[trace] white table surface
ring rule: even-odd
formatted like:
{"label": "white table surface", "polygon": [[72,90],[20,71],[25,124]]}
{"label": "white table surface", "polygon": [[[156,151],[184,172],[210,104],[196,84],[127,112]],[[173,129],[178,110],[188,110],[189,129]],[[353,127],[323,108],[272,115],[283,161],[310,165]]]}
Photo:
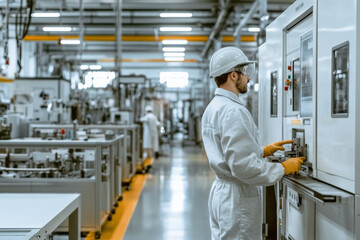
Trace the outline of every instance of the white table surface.
{"label": "white table surface", "polygon": [[65,208],[79,197],[79,194],[32,194],[23,193],[19,194],[0,194],[0,228],[42,228],[56,216],[62,212]]}

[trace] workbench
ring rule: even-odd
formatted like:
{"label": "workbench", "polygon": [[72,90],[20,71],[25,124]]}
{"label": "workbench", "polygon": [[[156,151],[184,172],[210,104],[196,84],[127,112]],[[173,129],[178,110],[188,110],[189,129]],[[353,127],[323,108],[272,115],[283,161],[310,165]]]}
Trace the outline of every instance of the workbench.
{"label": "workbench", "polygon": [[38,194],[20,193],[18,194],[0,194],[0,240],[47,239],[48,235],[50,234],[67,219],[69,219],[69,240],[80,240],[81,212],[80,208],[81,204],[80,194]]}

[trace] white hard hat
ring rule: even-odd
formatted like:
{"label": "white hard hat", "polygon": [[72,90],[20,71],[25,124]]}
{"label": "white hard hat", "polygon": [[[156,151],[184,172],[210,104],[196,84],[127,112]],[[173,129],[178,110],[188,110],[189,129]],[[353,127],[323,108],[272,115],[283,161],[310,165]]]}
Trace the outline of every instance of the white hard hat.
{"label": "white hard hat", "polygon": [[145,111],[148,112],[152,112],[153,110],[153,108],[149,105],[145,107]]}
{"label": "white hard hat", "polygon": [[236,47],[223,47],[225,48],[221,48],[215,52],[212,56],[210,61],[209,68],[210,77],[217,77],[223,74],[233,71],[234,67],[238,66],[239,65],[244,65],[252,63],[255,63],[255,61],[250,61],[247,57],[243,52],[243,51]]}

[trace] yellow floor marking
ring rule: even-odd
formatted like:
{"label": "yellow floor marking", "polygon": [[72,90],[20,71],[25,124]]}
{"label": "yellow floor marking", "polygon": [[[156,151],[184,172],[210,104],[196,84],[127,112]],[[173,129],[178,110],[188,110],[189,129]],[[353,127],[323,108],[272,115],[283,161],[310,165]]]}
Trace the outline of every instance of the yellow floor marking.
{"label": "yellow floor marking", "polygon": [[[116,209],[116,213],[112,217],[112,221],[107,221],[103,224],[102,229],[101,236],[100,240],[122,240],[125,234],[128,225],[130,221],[137,204],[139,198],[146,180],[146,175],[135,175],[132,181],[131,186],[131,191],[123,191],[123,200],[119,202],[119,206]],[[94,232],[90,232],[84,240],[92,240],[96,238]]]}

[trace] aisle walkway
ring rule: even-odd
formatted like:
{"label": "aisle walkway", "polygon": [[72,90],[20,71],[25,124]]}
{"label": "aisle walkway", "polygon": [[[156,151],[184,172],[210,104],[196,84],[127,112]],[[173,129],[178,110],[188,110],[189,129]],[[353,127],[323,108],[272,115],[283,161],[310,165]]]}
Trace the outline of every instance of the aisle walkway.
{"label": "aisle walkway", "polygon": [[147,177],[147,180],[133,216],[125,234],[124,240],[137,240],[141,239],[154,240],[174,240],[179,239],[194,240],[211,239],[210,234],[207,204],[209,191],[214,178],[207,161],[200,147],[190,146],[182,147],[179,141],[171,147],[167,146],[163,151],[167,156],[160,157],[154,164]]}

